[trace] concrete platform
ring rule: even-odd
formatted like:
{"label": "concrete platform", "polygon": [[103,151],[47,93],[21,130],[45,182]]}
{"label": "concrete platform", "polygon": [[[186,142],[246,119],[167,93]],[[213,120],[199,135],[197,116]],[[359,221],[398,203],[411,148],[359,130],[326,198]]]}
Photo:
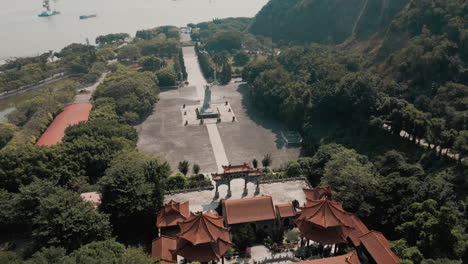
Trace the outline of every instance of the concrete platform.
{"label": "concrete platform", "polygon": [[[202,122],[209,124],[217,123],[228,123],[237,122],[237,120],[232,121],[235,116],[234,112],[231,106],[228,101],[228,104],[222,103],[218,103],[212,104],[212,108],[217,108],[220,114],[220,122],[218,122],[218,118],[207,118]],[[180,109],[182,117],[182,125],[200,125],[200,120],[197,116],[196,111],[197,108],[200,109],[201,105],[195,104],[197,105],[186,105],[185,108],[181,105]]]}

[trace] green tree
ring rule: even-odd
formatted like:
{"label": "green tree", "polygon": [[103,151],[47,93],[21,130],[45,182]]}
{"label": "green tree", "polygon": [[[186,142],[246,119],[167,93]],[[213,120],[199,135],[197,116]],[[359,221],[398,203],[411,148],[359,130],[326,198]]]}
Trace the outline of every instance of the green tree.
{"label": "green tree", "polygon": [[246,250],[246,248],[252,246],[255,241],[255,237],[256,237],[255,233],[251,225],[249,224],[245,224],[238,228],[238,230],[232,236],[232,241],[237,249],[242,252]]}
{"label": "green tree", "polygon": [[183,189],[186,185],[187,179],[182,173],[178,173],[175,175],[169,176],[166,182],[166,186],[168,187],[168,190],[177,189]]}
{"label": "green tree", "polygon": [[294,177],[298,177],[301,176],[301,168],[300,164],[296,161],[289,161],[287,165],[287,166],[286,170],[285,175],[290,178]]}
{"label": "green tree", "polygon": [[164,60],[152,55],[153,56],[147,56],[141,57],[138,61],[138,63],[142,66],[144,71],[157,71],[166,66],[167,63]]}
{"label": "green tree", "polygon": [[22,264],[23,262],[22,258],[19,255],[14,252],[10,251],[4,251],[0,252],[0,263],[17,264]]}
{"label": "green tree", "polygon": [[55,246],[63,247],[68,250],[76,249],[87,243],[98,240],[108,239],[111,233],[108,216],[100,213],[93,208],[89,203],[84,203],[81,199],[78,194],[66,190],[60,189],[58,191],[40,200],[39,211],[32,221],[33,227],[33,238],[38,248],[44,247]]}
{"label": "green tree", "polygon": [[127,45],[119,49],[117,57],[119,61],[134,61],[138,59],[141,55],[140,50],[136,45],[129,44],[131,45]]}
{"label": "green tree", "polygon": [[219,78],[220,84],[225,85],[227,84],[231,81],[232,77],[232,69],[229,63],[222,65],[222,70],[219,75]]}
{"label": "green tree", "polygon": [[254,168],[256,169],[258,166],[258,161],[255,157],[252,162]]}
{"label": "green tree", "polygon": [[111,222],[114,227],[114,232],[120,241],[124,241],[127,243],[141,243],[141,241],[150,241],[154,236],[155,229],[154,222],[157,213],[162,206],[163,198],[163,185],[159,179],[167,176],[163,175],[167,170],[167,165],[156,160],[152,163],[150,158],[136,151],[125,151],[114,159],[104,175],[98,183],[101,187],[102,199],[101,210],[110,215]]}
{"label": "green tree", "polygon": [[197,164],[193,164],[193,173],[196,175],[198,175],[200,171],[200,166]]}
{"label": "green tree", "polygon": [[187,174],[189,170],[189,162],[185,160],[179,162],[178,167],[179,171],[184,175],[188,175]]}
{"label": "green tree", "polygon": [[98,241],[87,244],[74,251],[68,256],[64,259],[63,263],[78,264],[88,264],[111,263],[121,263],[122,258],[125,253],[125,246],[113,240],[106,240],[104,241]]}
{"label": "green tree", "polygon": [[240,51],[242,52],[239,52],[233,57],[234,63],[237,66],[243,66],[249,62],[249,55],[248,57],[247,53]]}
{"label": "green tree", "polygon": [[468,238],[465,231],[465,227],[461,225],[460,220],[452,209],[444,206],[439,206],[436,201],[430,199],[420,203],[413,203],[409,209],[409,221],[403,223],[396,228],[408,242],[409,246],[416,246],[426,257],[433,258],[461,258],[465,254],[467,249],[466,245]]}
{"label": "green tree", "polygon": [[109,75],[106,79],[95,91],[93,97],[95,101],[100,98],[113,98],[115,101],[115,110],[118,116],[123,116],[128,112],[132,112],[137,113],[140,121],[150,113],[153,111],[153,104],[157,101],[159,90],[157,86],[157,78],[152,74],[148,72],[135,72],[125,71],[123,72],[116,72]]}
{"label": "green tree", "polygon": [[15,125],[8,123],[0,122],[0,148],[3,148],[12,138],[14,134],[18,129]]}
{"label": "green tree", "polygon": [[377,185],[378,180],[373,171],[373,166],[367,159],[367,157],[359,155],[353,150],[347,149],[333,155],[330,161],[327,162],[324,168],[324,174],[321,180],[321,183],[331,186],[336,194],[335,197],[344,203],[343,204],[345,209],[351,212],[355,212],[361,216],[368,216],[374,207],[368,202],[368,197],[371,196]]}
{"label": "green tree", "polygon": [[166,68],[159,70],[156,74],[157,77],[159,82],[159,85],[163,87],[168,86],[175,86],[177,83],[177,75],[175,71],[171,68],[167,67]]}
{"label": "green tree", "polygon": [[459,160],[461,160],[466,157],[468,157],[468,130],[465,130],[460,132],[454,143],[454,147],[453,148],[459,156]]}
{"label": "green tree", "polygon": [[66,255],[66,251],[64,248],[58,247],[51,247],[49,248],[43,248],[39,251],[35,252],[32,256],[26,263],[29,264],[41,264],[58,263],[62,263],[63,260]]}
{"label": "green tree", "polygon": [[262,162],[263,167],[267,168],[268,167],[272,164],[272,158],[271,154],[267,153],[269,154],[267,154],[263,157]]}

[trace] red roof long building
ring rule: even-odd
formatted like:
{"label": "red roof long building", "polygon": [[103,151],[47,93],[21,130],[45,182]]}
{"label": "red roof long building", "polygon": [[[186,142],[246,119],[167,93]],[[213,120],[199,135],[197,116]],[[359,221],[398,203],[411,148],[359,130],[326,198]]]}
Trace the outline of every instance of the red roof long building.
{"label": "red roof long building", "polygon": [[65,129],[70,126],[75,125],[81,122],[88,120],[92,107],[92,103],[81,103],[79,104],[73,104],[66,107],[63,110],[52,122],[44,133],[37,142],[35,146],[51,146],[57,144],[61,142],[65,134]]}

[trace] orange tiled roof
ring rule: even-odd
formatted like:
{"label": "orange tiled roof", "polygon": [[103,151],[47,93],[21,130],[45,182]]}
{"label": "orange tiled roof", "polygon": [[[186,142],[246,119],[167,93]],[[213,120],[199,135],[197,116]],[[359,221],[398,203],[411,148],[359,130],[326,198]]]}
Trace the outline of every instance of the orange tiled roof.
{"label": "orange tiled roof", "polygon": [[154,240],[153,239],[152,246],[151,257],[156,259],[160,259],[162,263],[173,263],[177,261],[177,255],[172,252],[176,249],[176,238],[172,237],[164,236],[162,236],[158,238]]}
{"label": "orange tiled roof", "polygon": [[384,236],[382,233],[375,231],[370,231],[360,237],[360,242],[366,249],[377,264],[396,264],[400,262],[400,260],[391,249],[390,243]]}
{"label": "orange tiled roof", "polygon": [[353,251],[349,253],[344,255],[333,257],[318,259],[308,261],[304,261],[292,263],[290,264],[359,264],[361,263],[357,255],[357,251]]}
{"label": "orange tiled roof", "polygon": [[276,211],[277,213],[280,218],[292,217],[296,215],[296,211],[292,204],[288,203],[289,204],[279,204],[275,205]]}
{"label": "orange tiled roof", "polygon": [[156,226],[160,227],[164,227],[175,226],[179,223],[189,218],[190,217],[189,202],[181,203],[176,202],[172,200],[163,207],[158,213],[157,218]]}
{"label": "orange tiled roof", "polygon": [[233,165],[229,164],[228,166],[223,165],[222,168],[223,166],[224,173],[230,173],[243,172],[247,172],[254,169],[252,167],[249,163],[245,163],[241,165]]}
{"label": "orange tiled roof", "polygon": [[65,129],[69,126],[77,124],[80,122],[87,121],[89,117],[92,106],[92,104],[88,103],[82,103],[78,104],[73,104],[68,106],[64,108],[62,112],[56,117],[36,143],[36,146],[51,146],[61,142],[65,134]]}
{"label": "orange tiled roof", "polygon": [[92,203],[95,209],[96,208],[101,204],[101,194],[97,192],[88,192],[86,193],[81,193],[80,196],[83,201]]}
{"label": "orange tiled roof", "polygon": [[329,197],[330,199],[332,195],[331,191],[331,187],[326,185],[318,184],[315,188],[311,189],[303,188],[303,190],[306,196],[306,199],[309,201],[320,200],[324,197]]}
{"label": "orange tiled roof", "polygon": [[362,222],[358,216],[354,214],[351,214],[350,218],[353,224],[354,229],[348,234],[348,236],[352,242],[355,247],[356,245],[356,247],[360,245],[360,236],[369,232],[369,230],[366,225]]}
{"label": "orange tiled roof", "polygon": [[245,163],[241,165],[229,165],[227,166],[223,165],[223,173],[212,173],[212,176],[213,180],[221,180],[225,177],[239,173],[247,173],[247,176],[258,176],[262,175],[262,170],[257,168],[258,169],[254,169],[249,163]]}
{"label": "orange tiled roof", "polygon": [[275,210],[273,205],[272,196],[260,196],[258,197],[247,198],[239,199],[227,200],[223,200],[223,206],[225,211],[227,223],[230,224],[235,224],[269,220],[275,219]]}
{"label": "orange tiled roof", "polygon": [[350,214],[342,209],[341,204],[327,199],[322,199],[324,200],[310,201],[302,209],[300,216],[295,222],[301,233],[301,235],[309,239],[317,242],[323,245],[333,244],[346,242],[346,238],[353,228],[353,224],[350,218]]}
{"label": "orange tiled roof", "polygon": [[176,254],[180,255],[187,259],[192,261],[207,262],[214,260],[218,260],[223,256],[227,249],[233,245],[230,240],[229,233],[229,229],[223,226],[224,219],[215,212],[208,211],[204,213],[196,215],[192,215],[189,219],[179,224],[181,232],[177,236]]}
{"label": "orange tiled roof", "polygon": [[346,212],[342,207],[341,204],[327,199],[323,199],[325,200],[308,201],[306,205],[301,208],[301,214],[298,220],[302,220],[307,221],[324,228],[341,226],[352,227],[352,223],[349,218],[350,218],[350,213]]}

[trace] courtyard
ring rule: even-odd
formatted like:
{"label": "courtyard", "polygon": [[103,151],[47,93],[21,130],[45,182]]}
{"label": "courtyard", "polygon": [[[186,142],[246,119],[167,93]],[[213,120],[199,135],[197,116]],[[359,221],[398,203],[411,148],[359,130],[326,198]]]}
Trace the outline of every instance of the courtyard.
{"label": "courtyard", "polygon": [[155,105],[153,113],[147,120],[137,127],[139,138],[137,145],[139,151],[156,156],[169,163],[175,173],[178,163],[183,160],[187,160],[192,164],[200,164],[201,172],[208,173],[220,171],[222,165],[249,163],[255,158],[261,160],[265,154],[272,154],[272,167],[279,167],[288,161],[297,159],[300,154],[300,146],[291,147],[286,144],[281,135],[281,131],[285,130],[280,123],[259,113],[250,101],[246,86],[236,80],[225,86],[213,86],[212,91],[212,105],[227,106],[221,110],[221,123],[209,122],[201,124],[197,121],[193,120],[192,111],[187,111],[201,105],[204,97],[204,87],[206,83],[199,68],[198,60],[193,47],[184,47],[183,52],[188,75],[188,85],[175,89],[161,89],[159,102]]}

